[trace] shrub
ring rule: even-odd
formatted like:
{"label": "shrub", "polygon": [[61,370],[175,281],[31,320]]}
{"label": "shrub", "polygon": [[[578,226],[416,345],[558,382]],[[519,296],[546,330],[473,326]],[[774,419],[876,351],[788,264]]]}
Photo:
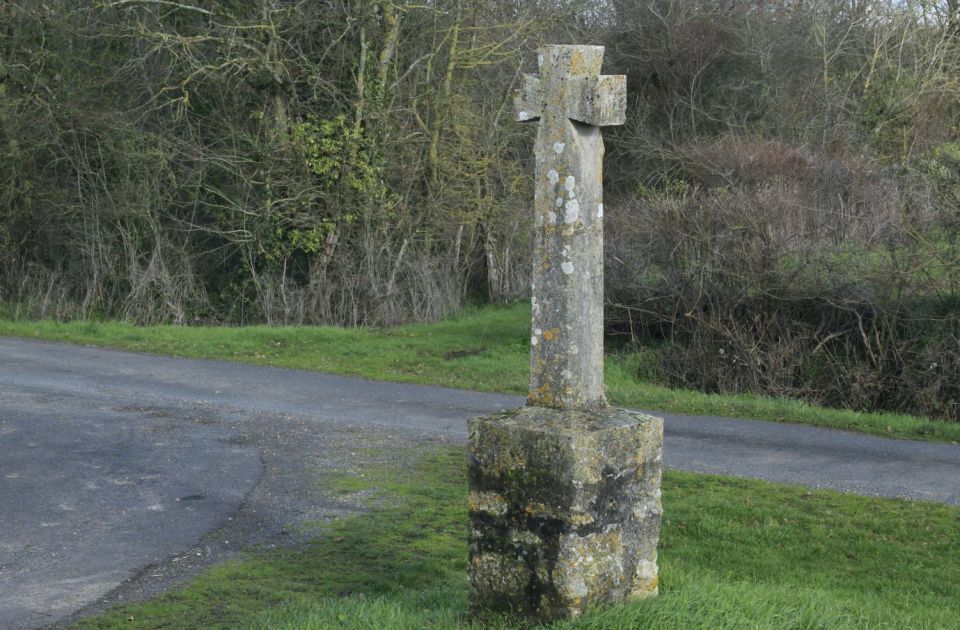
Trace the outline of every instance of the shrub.
{"label": "shrub", "polygon": [[908,210],[918,204],[915,192],[860,162],[805,154],[778,144],[725,142],[689,151],[684,170],[690,183],[685,194],[656,193],[613,209],[614,227],[608,248],[611,322],[648,341],[666,341],[661,370],[669,384],[723,393],[751,392],[798,397],[812,402],[856,409],[885,409],[960,420],[960,294],[956,285],[960,261],[937,214]]}

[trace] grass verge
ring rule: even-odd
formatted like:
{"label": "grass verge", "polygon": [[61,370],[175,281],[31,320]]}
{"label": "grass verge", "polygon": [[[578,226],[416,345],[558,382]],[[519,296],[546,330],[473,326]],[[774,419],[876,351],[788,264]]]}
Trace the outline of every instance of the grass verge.
{"label": "grass verge", "polygon": [[[863,628],[955,628],[960,626],[960,509],[928,503],[868,498],[723,477],[667,472],[663,484],[664,519],[661,546],[661,597],[610,608],[556,628],[607,630],[633,628],[721,629],[726,628]],[[130,629],[242,628],[280,630],[335,628],[447,629],[473,627],[466,621],[465,458],[462,447],[425,454],[415,467],[386,468],[339,481],[338,491],[346,493],[376,488],[387,498],[368,514],[331,523],[321,539],[305,548],[254,552],[246,559],[210,569],[186,587],[146,603],[121,608],[78,624],[84,629]],[[512,628],[506,620],[485,627]]]}
{"label": "grass verge", "polygon": [[[318,371],[368,378],[517,394],[525,393],[528,373],[529,341],[529,305],[524,304],[476,309],[439,323],[383,329],[345,329],[330,327],[218,327],[138,326],[115,322],[16,321],[0,318],[0,335],[58,341],[193,358],[218,359]],[[673,412],[802,423],[900,438],[960,443],[960,425],[900,414],[858,412],[817,407],[794,400],[751,395],[711,395],[689,390],[671,389],[639,378],[649,357],[641,353],[614,353],[606,359],[606,381],[609,399],[617,405]]]}

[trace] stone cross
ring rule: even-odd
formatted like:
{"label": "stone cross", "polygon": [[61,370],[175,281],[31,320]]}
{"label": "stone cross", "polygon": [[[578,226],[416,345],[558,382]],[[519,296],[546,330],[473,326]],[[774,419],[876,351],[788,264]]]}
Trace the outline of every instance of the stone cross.
{"label": "stone cross", "polygon": [[540,77],[526,75],[515,96],[514,116],[517,121],[540,121],[536,140],[535,239],[532,303],[531,367],[528,405],[564,409],[590,409],[606,406],[603,384],[603,231],[602,164],[604,146],[599,126],[624,124],[626,104],[626,76],[600,76],[604,48],[599,46],[554,46],[542,47],[538,52]]}
{"label": "stone cross", "polygon": [[481,619],[489,613],[506,613],[540,623],[575,617],[592,607],[658,594],[657,546],[661,517],[662,420],[636,411],[607,407],[603,390],[602,141],[598,126],[625,122],[625,78],[599,75],[604,48],[589,46],[550,46],[539,50],[540,78],[526,77],[515,102],[517,120],[540,120],[536,146],[536,242],[534,275],[531,377],[527,407],[472,419],[469,423],[468,569],[471,613]]}

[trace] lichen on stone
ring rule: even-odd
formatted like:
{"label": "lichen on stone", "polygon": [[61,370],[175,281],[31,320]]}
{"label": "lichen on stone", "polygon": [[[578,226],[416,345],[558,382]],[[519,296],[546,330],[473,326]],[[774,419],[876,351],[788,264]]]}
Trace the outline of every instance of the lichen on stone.
{"label": "lichen on stone", "polygon": [[[656,548],[660,522],[659,495],[661,420],[636,412],[609,408],[593,411],[527,407],[512,413],[499,413],[470,421],[470,569],[472,610],[510,612],[541,621],[573,617],[600,603],[656,594]],[[487,575],[488,571],[503,571],[505,576]],[[517,576],[523,576],[524,584],[517,588]]]}

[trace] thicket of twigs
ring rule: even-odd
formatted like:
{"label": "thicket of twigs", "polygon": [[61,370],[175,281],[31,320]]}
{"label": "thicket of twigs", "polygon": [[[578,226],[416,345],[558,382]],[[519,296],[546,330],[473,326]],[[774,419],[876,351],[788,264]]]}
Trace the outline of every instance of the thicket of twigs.
{"label": "thicket of twigs", "polygon": [[783,3],[763,14],[716,10],[706,16],[687,2],[670,14],[639,10],[636,29],[621,32],[614,49],[630,73],[636,96],[632,128],[617,141],[619,178],[633,184],[611,218],[608,275],[611,326],[645,342],[661,341],[661,375],[668,383],[717,392],[762,392],[852,408],[908,411],[957,420],[960,416],[960,146],[957,142],[960,52],[954,6],[916,3]]}
{"label": "thicket of twigs", "polygon": [[192,0],[181,2],[133,0],[6,0],[0,6],[0,296],[24,315],[70,318],[104,314],[139,321],[382,324],[435,319],[456,310],[471,293],[499,302],[525,294],[528,181],[520,163],[529,143],[518,126],[504,124],[506,104],[524,52],[551,21],[534,20],[534,10],[487,2]]}
{"label": "thicket of twigs", "polygon": [[960,384],[958,289],[960,198],[960,26],[957,0],[673,0],[403,1],[223,0],[6,0],[0,10],[0,297],[20,315],[69,318],[106,315],[136,321],[385,324],[436,319],[475,299],[499,302],[527,295],[533,128],[509,120],[509,94],[523,72],[535,72],[533,50],[542,43],[595,43],[607,46],[605,72],[629,75],[628,125],[607,131],[608,311],[610,330],[662,347],[664,380],[714,391],[760,391],[857,408],[899,409],[957,419]]}

